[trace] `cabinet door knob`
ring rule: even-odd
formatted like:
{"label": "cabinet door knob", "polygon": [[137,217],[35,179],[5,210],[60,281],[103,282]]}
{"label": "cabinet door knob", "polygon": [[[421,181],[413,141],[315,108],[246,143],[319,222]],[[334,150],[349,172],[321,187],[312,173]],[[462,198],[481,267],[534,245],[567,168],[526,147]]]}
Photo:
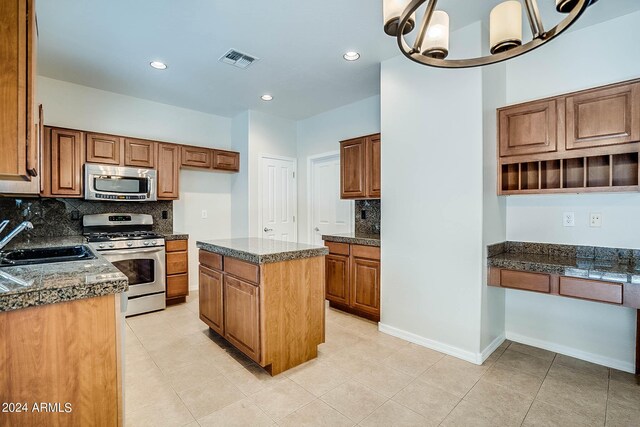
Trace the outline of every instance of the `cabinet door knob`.
{"label": "cabinet door knob", "polygon": [[317,227],[315,227],[314,231],[318,232],[321,230]]}
{"label": "cabinet door knob", "polygon": [[264,232],[269,232],[274,230],[266,227],[264,228]]}

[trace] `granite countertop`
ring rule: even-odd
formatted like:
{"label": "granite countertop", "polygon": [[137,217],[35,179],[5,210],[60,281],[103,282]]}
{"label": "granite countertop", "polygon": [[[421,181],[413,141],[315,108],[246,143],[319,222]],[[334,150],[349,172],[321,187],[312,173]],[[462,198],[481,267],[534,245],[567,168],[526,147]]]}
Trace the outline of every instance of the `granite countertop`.
{"label": "granite countertop", "polygon": [[86,244],[86,240],[84,236],[80,235],[76,235],[72,236],[62,236],[54,237],[50,236],[44,237],[37,237],[20,240],[17,239],[10,242],[5,249],[17,249],[40,248],[56,246],[67,246],[82,245]]}
{"label": "granite countertop", "polygon": [[197,247],[206,251],[243,260],[255,264],[260,264],[273,263],[291,260],[323,256],[328,254],[328,248],[321,246],[317,246],[269,239],[257,238],[238,238],[234,239],[203,241],[197,241]]}
{"label": "granite countertop", "polygon": [[188,240],[189,238],[189,234],[185,233],[175,232],[171,233],[162,233],[164,237],[165,241],[184,240]]}
{"label": "granite countertop", "polygon": [[322,239],[325,241],[360,245],[380,247],[380,234],[372,234],[360,233],[350,232],[352,233],[334,234],[326,235],[322,235]]}
{"label": "granite countertop", "polygon": [[640,284],[640,251],[635,250],[581,246],[561,245],[515,242],[508,242],[501,244],[489,246],[488,266],[498,268],[553,274],[575,277],[617,282],[624,282]]}
{"label": "granite countertop", "polygon": [[[96,255],[96,259],[0,268],[0,312],[9,311],[23,308],[125,292],[128,288],[128,278],[97,252],[92,252]],[[29,242],[22,242],[9,247],[14,249],[21,248],[33,248],[51,246],[68,246],[85,243],[82,236],[75,236],[71,238],[66,237],[58,238],[34,239]]]}

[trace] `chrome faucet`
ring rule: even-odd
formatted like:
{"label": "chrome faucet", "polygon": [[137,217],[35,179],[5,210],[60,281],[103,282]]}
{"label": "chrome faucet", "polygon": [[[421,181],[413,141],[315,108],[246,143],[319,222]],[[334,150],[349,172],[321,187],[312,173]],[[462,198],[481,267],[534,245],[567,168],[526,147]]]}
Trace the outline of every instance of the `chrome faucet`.
{"label": "chrome faucet", "polygon": [[[0,251],[14,238],[25,229],[29,230],[33,229],[33,225],[30,221],[25,221],[20,224],[14,229],[5,236],[0,242]],[[6,220],[0,223],[0,233],[4,229],[9,222],[10,221]]]}

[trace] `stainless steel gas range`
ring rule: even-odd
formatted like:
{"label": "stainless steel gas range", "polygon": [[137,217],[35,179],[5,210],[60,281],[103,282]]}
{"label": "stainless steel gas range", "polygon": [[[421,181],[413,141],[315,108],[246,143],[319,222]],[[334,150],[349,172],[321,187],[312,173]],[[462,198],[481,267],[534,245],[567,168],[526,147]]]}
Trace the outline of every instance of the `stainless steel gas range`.
{"label": "stainless steel gas range", "polygon": [[126,294],[128,299],[126,316],[136,315],[153,311],[162,310],[166,307],[165,297],[166,291],[165,242],[163,236],[152,231],[153,225],[153,219],[151,215],[143,214],[112,214],[84,215],[83,220],[83,232],[90,246],[102,255],[129,278],[129,289]]}

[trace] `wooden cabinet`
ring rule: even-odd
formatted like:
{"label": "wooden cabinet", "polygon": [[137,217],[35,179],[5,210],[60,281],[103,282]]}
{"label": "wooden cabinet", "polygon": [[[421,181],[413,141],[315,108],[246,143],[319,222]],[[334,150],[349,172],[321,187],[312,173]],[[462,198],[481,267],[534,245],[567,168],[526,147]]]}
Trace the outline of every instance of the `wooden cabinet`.
{"label": "wooden cabinet", "polygon": [[640,152],[640,81],[631,81],[498,109],[499,130],[498,195],[522,194],[602,192],[640,191],[640,164],[638,160]]}
{"label": "wooden cabinet", "polygon": [[42,155],[43,172],[43,182],[42,195],[46,197],[55,197],[78,198],[83,197],[83,180],[82,171],[84,147],[82,132],[57,128],[45,127]]}
{"label": "wooden cabinet", "polygon": [[381,142],[380,135],[376,134],[340,142],[340,152],[341,196],[342,199],[371,199],[380,198],[381,174],[380,144]]}
{"label": "wooden cabinet", "polygon": [[550,100],[527,104],[499,110],[499,143],[500,157],[509,156],[550,152],[557,151],[557,113],[556,100]]}
{"label": "wooden cabinet", "polygon": [[189,292],[188,257],[188,240],[171,240],[165,242],[166,260],[166,301],[167,305],[185,302]]}
{"label": "wooden cabinet", "polygon": [[212,154],[211,150],[203,147],[181,146],[181,165],[188,167],[211,168],[212,162],[211,160]]}
{"label": "wooden cabinet", "polygon": [[38,174],[38,153],[35,100],[36,52],[37,41],[34,0],[3,0],[0,6],[0,87],[0,153],[0,180],[15,180],[28,181]]}
{"label": "wooden cabinet", "polygon": [[121,165],[121,154],[123,142],[119,136],[91,133],[86,133],[86,161],[89,163],[95,163],[113,165]]}
{"label": "wooden cabinet", "polygon": [[224,277],[224,318],[225,338],[253,360],[259,360],[260,353],[259,318],[259,287],[226,274]]}
{"label": "wooden cabinet", "polygon": [[235,258],[200,250],[199,255],[200,266],[199,279],[200,319],[239,350],[274,375],[317,357],[317,346],[324,341],[324,256],[257,265]]}
{"label": "wooden cabinet", "polygon": [[239,162],[240,160],[239,153],[230,151],[218,150],[212,150],[213,161],[212,165],[213,169],[231,171],[238,172],[240,168]]}
{"label": "wooden cabinet", "polygon": [[640,83],[632,83],[606,88],[587,91],[567,96],[565,102],[566,117],[565,121],[566,127],[566,148],[570,150],[628,143],[640,141]]}
{"label": "wooden cabinet", "polygon": [[325,245],[329,247],[330,254],[325,257],[325,276],[326,280],[325,295],[331,306],[355,314],[368,318],[375,321],[379,321],[380,315],[380,248],[376,247],[356,245],[350,245],[342,243],[326,242]]}
{"label": "wooden cabinet", "polygon": [[155,163],[156,151],[155,142],[125,138],[124,143],[124,152],[125,150],[124,163],[125,166],[145,168],[155,168]]}
{"label": "wooden cabinet", "polygon": [[200,318],[204,321],[217,333],[224,336],[224,332],[223,289],[223,275],[221,272],[208,268],[204,265],[200,265],[199,270],[199,308]]}
{"label": "wooden cabinet", "polygon": [[179,181],[180,159],[180,153],[179,146],[171,144],[158,143],[158,153],[157,157],[158,161],[157,167],[158,183],[158,199],[163,200],[171,200],[178,199],[179,195]]}

